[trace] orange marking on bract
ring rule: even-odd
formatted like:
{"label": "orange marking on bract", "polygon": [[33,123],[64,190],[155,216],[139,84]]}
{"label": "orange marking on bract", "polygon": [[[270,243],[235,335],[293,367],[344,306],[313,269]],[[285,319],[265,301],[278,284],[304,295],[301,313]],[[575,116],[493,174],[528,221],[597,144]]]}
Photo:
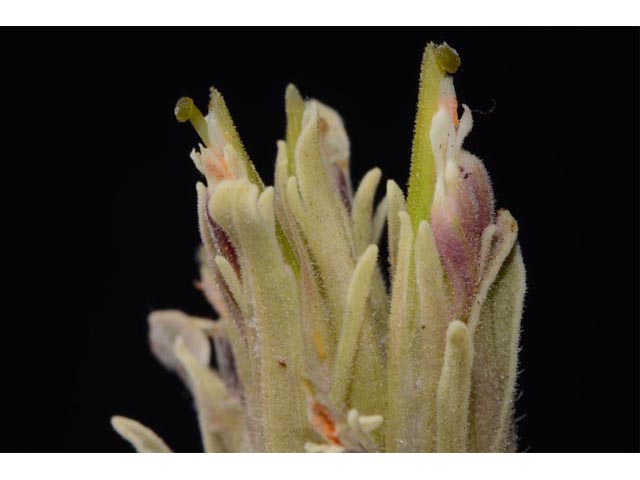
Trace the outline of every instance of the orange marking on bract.
{"label": "orange marking on bract", "polygon": [[332,443],[336,445],[341,445],[335,424],[328,409],[317,401],[312,404],[312,417],[311,421],[314,428],[324,436]]}
{"label": "orange marking on bract", "polygon": [[454,97],[445,97],[440,99],[440,105],[447,109],[452,119],[454,125],[457,129],[459,124],[458,112],[457,114],[458,108],[458,104],[457,99],[454,95]]}

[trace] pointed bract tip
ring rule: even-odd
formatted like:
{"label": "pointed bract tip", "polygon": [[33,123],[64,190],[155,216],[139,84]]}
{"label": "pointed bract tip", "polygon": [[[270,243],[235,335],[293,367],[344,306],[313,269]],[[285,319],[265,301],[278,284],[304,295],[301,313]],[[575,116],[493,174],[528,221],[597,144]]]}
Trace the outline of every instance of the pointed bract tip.
{"label": "pointed bract tip", "polygon": [[289,83],[286,88],[285,93],[285,97],[298,97],[302,98],[299,90],[294,83]]}
{"label": "pointed bract tip", "polygon": [[226,103],[222,94],[216,87],[212,86],[209,90],[210,95],[209,102],[209,107],[210,111],[214,111],[220,108],[226,109]]}

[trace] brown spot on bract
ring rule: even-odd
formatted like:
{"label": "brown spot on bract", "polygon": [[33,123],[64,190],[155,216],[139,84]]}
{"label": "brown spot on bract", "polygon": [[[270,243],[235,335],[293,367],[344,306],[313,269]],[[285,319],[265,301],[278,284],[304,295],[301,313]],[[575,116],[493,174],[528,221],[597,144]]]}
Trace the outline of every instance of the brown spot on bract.
{"label": "brown spot on bract", "polygon": [[322,135],[326,135],[329,129],[329,126],[327,122],[324,118],[319,118],[319,126],[320,134]]}

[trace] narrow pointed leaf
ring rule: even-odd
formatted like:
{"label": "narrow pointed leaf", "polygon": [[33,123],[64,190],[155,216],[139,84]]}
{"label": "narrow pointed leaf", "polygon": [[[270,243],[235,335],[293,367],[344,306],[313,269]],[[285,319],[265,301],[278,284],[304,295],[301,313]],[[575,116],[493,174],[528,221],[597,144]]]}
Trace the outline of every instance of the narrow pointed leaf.
{"label": "narrow pointed leaf", "polygon": [[377,245],[379,244],[386,224],[387,214],[387,200],[385,196],[380,202],[376,208],[373,218],[372,227],[372,232],[370,242]]}
{"label": "narrow pointed leaf", "polygon": [[376,266],[378,247],[370,244],[359,260],[353,273],[347,295],[347,306],[339,340],[335,366],[333,371],[332,398],[334,404],[342,406],[346,401],[347,389],[353,377],[353,365],[361,335],[362,325],[365,321],[366,309],[365,309],[371,289],[372,276]]}
{"label": "narrow pointed leaf", "polygon": [[387,412],[385,416],[385,448],[391,452],[404,450],[405,445],[409,440],[406,435],[409,421],[413,423],[413,413],[405,408],[408,363],[410,348],[407,338],[408,325],[411,320],[414,295],[411,289],[410,279],[412,268],[413,231],[411,225],[411,220],[406,212],[402,211],[398,213],[399,219],[399,230],[397,252],[397,261],[392,281],[391,304],[391,309],[389,321],[389,334],[387,354]]}
{"label": "narrow pointed leaf", "polygon": [[354,197],[352,213],[352,217],[356,254],[359,255],[364,251],[371,242],[372,234],[372,228],[373,204],[375,193],[381,177],[381,171],[377,167],[368,172],[362,180]]}
{"label": "narrow pointed leaf", "polygon": [[148,428],[136,421],[122,416],[113,416],[111,419],[111,424],[113,428],[120,436],[126,440],[140,453],[171,453],[170,449],[160,437]]}
{"label": "narrow pointed leaf", "polygon": [[295,177],[288,178],[287,169],[286,145],[279,141],[275,178],[275,205],[277,217],[285,231],[299,260],[299,271],[298,277],[301,305],[301,321],[306,345],[311,347],[305,349],[305,373],[313,382],[328,391],[330,387],[329,383],[330,369],[333,365],[338,332],[327,301],[320,287],[321,278],[298,219],[304,218],[303,207],[300,200]]}
{"label": "narrow pointed leaf", "polygon": [[489,293],[489,290],[494,283],[505,261],[511,252],[517,240],[518,226],[516,221],[507,210],[499,211],[495,225],[487,227],[483,235],[480,260],[483,270],[480,283],[474,304],[468,322],[471,331],[473,332],[477,326],[480,317],[481,309]]}
{"label": "narrow pointed leaf", "polygon": [[433,451],[435,447],[436,423],[436,395],[443,362],[446,332],[450,315],[444,273],[431,229],[427,221],[421,221],[415,243],[415,273],[419,307],[416,320],[417,358],[419,372],[416,376],[423,385],[422,397],[416,406],[416,419],[420,421],[417,442],[420,451]]}
{"label": "narrow pointed leaf", "polygon": [[193,318],[177,310],[166,310],[162,311],[155,311],[150,314],[148,319],[149,327],[149,341],[153,354],[162,365],[169,370],[177,373],[182,379],[186,380],[185,373],[179,361],[175,356],[173,348],[176,338],[183,337],[186,346],[201,364],[208,365],[210,361],[211,350],[210,341],[202,330],[198,327]]}
{"label": "narrow pointed leaf", "polygon": [[288,174],[291,175],[295,173],[295,150],[298,138],[300,134],[302,126],[302,120],[305,106],[304,101],[298,89],[293,84],[289,84],[286,89],[285,96],[285,108],[287,121],[286,124],[286,137],[288,164]]}
{"label": "narrow pointed leaf", "polygon": [[399,186],[392,180],[387,180],[387,220],[388,242],[390,273],[392,279],[394,278],[395,267],[397,260],[398,243],[400,230],[399,212],[406,211],[406,205],[403,193]]}
{"label": "narrow pointed leaf", "polygon": [[240,404],[230,396],[223,382],[216,373],[207,366],[201,364],[186,347],[182,338],[177,338],[175,345],[175,353],[187,372],[192,393],[195,401],[203,444],[206,452],[225,452],[242,451],[244,447],[245,429],[244,420]]}
{"label": "narrow pointed leaf", "polygon": [[297,223],[302,230],[308,248],[315,262],[321,281],[321,287],[326,294],[334,321],[338,326],[343,318],[347,291],[351,273],[355,266],[355,248],[353,241],[350,221],[346,210],[335,189],[325,165],[320,156],[319,131],[317,105],[311,103],[305,112],[305,122],[296,149],[296,176],[289,178],[287,189],[287,199]]}

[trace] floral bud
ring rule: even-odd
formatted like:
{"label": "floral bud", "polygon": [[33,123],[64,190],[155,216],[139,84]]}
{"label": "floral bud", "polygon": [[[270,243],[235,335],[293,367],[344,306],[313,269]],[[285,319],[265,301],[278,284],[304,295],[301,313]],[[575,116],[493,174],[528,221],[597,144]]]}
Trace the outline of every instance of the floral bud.
{"label": "floral bud", "polygon": [[446,77],[441,84],[438,110],[433,118],[430,134],[436,166],[437,177],[431,216],[435,240],[453,291],[453,310],[454,318],[466,318],[474,294],[477,288],[480,272],[480,250],[482,234],[485,228],[493,222],[494,215],[493,194],[489,178],[482,162],[476,157],[462,149],[462,143],[472,127],[473,122],[470,110],[465,105],[463,116],[458,120],[457,111],[457,102],[451,77]]}

